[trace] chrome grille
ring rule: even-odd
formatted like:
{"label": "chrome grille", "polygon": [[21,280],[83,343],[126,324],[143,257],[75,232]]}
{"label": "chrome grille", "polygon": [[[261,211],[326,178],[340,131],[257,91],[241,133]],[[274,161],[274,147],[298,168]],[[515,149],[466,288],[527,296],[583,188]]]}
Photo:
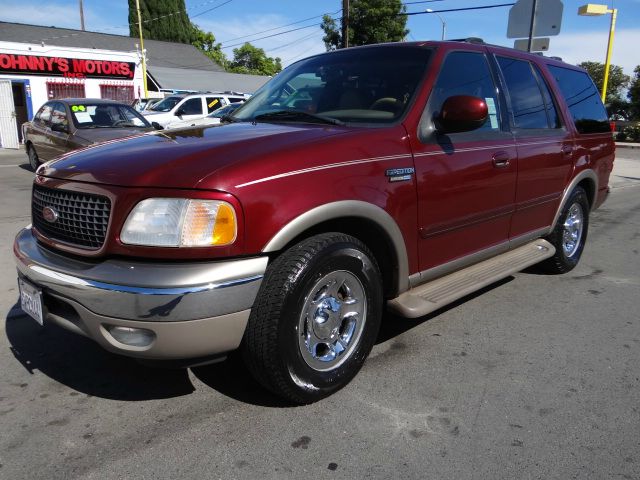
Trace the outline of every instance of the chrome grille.
{"label": "chrome grille", "polygon": [[[111,207],[110,200],[104,196],[56,189],[52,189],[34,185],[32,203],[32,222],[39,232],[49,238],[85,248],[97,249],[101,247],[105,240]],[[50,222],[44,219],[43,212],[44,207],[50,207],[55,210],[58,215],[57,220]]]}

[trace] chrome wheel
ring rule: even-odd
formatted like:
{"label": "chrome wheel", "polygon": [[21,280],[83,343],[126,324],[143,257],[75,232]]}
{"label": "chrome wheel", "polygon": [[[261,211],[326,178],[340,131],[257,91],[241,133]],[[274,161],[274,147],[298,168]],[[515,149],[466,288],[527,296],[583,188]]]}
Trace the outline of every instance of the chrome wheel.
{"label": "chrome wheel", "polygon": [[342,270],[329,273],[315,283],[305,300],[298,324],[299,349],[306,364],[316,371],[329,371],[338,367],[348,359],[355,349],[363,332],[366,319],[366,297],[362,283],[352,272]]}
{"label": "chrome wheel", "polygon": [[562,245],[563,251],[566,257],[571,258],[578,251],[583,234],[584,216],[583,210],[580,204],[576,203],[573,203],[568,212],[563,225],[562,238]]}

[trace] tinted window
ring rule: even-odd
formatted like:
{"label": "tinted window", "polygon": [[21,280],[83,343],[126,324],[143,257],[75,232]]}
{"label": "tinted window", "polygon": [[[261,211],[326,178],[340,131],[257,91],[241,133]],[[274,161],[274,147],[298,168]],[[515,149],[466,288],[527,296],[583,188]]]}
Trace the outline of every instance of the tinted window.
{"label": "tinted window", "polygon": [[514,117],[514,124],[516,128],[530,129],[533,128],[549,128],[545,103],[543,99],[542,94],[529,62],[506,57],[496,57],[506,82]]}
{"label": "tinted window", "polygon": [[534,66],[539,85],[542,91],[544,100],[546,106],[547,114],[551,128],[559,128],[563,125],[561,125],[560,117],[558,113],[555,101],[554,101],[549,87],[538,68]]}
{"label": "tinted window", "polygon": [[45,104],[41,109],[39,113],[38,112],[38,117],[41,123],[48,124],[50,124],[53,107],[52,109],[52,104]]}
{"label": "tinted window", "polygon": [[584,72],[569,69],[550,65],[548,68],[554,77],[564,97],[577,129],[581,133],[598,133],[610,132],[610,128],[606,111],[601,101],[600,95],[589,75]]}
{"label": "tinted window", "polygon": [[183,112],[182,115],[202,115],[202,101],[200,97],[196,98],[192,98],[184,102],[179,108]]}
{"label": "tinted window", "polygon": [[[431,51],[425,48],[396,45],[370,48],[346,49],[316,56],[297,62],[285,69],[255,93],[233,117],[238,120],[247,121],[260,117],[259,121],[318,122],[317,115],[350,123],[370,124],[394,122],[404,114],[424,74]],[[278,116],[277,112],[303,113],[300,115]]]}
{"label": "tinted window", "polygon": [[224,104],[221,98],[219,97],[206,97],[206,100],[208,113],[211,113],[223,106]]}
{"label": "tinted window", "polygon": [[467,95],[481,98],[486,102],[489,112],[489,118],[479,130],[500,130],[497,91],[485,55],[481,53],[469,52],[453,52],[448,55],[443,63],[440,73],[432,91],[429,103],[430,111],[437,115],[446,99],[452,96],[461,95]]}

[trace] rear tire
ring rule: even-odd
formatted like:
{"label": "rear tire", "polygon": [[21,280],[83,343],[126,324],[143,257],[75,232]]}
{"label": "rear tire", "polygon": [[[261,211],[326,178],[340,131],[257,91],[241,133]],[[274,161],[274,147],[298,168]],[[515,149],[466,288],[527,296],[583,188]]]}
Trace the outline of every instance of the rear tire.
{"label": "rear tire", "polygon": [[39,158],[35,149],[31,144],[27,148],[27,154],[29,159],[29,163],[34,173],[41,164],[39,160]]}
{"label": "rear tire", "polygon": [[377,337],[381,319],[383,298],[381,275],[374,257],[365,245],[354,237],[339,233],[329,233],[314,236],[288,249],[269,266],[250,316],[242,346],[243,356],[249,370],[262,385],[280,397],[297,404],[311,403],[329,395],[347,384],[361,368]]}
{"label": "rear tire", "polygon": [[566,273],[574,268],[578,263],[584,248],[588,231],[590,206],[587,195],[584,189],[578,186],[571,193],[565,205],[551,234],[546,238],[556,249],[555,255],[541,263],[540,267],[547,273],[556,274]]}

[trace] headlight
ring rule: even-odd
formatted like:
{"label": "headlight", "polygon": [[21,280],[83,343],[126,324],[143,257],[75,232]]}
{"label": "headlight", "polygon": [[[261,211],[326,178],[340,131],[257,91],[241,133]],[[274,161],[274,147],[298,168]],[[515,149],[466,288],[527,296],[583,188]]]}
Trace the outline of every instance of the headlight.
{"label": "headlight", "polygon": [[135,245],[178,247],[222,246],[233,243],[236,239],[237,227],[235,211],[229,203],[223,201],[190,199],[166,198],[153,198],[140,201],[129,215],[122,230],[120,238],[123,243]]}

